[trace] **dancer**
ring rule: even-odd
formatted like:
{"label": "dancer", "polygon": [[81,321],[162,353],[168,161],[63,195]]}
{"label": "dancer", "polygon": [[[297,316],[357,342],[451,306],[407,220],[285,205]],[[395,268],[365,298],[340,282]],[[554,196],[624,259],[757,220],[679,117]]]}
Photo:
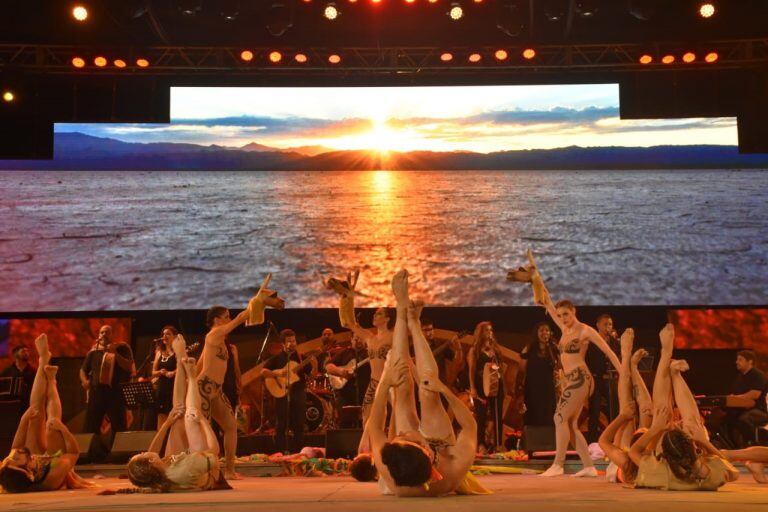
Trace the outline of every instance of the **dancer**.
{"label": "dancer", "polygon": [[[165,423],[160,427],[147,452],[132,457],[127,466],[129,480],[144,492],[198,491],[231,488],[227,483],[221,470],[219,460],[219,444],[209,422],[201,412],[203,403],[196,381],[197,377],[195,359],[186,357],[186,344],[181,336],[177,335],[173,342],[173,350],[179,363],[174,380],[173,397],[174,407]],[[170,432],[168,443],[176,445],[180,450],[172,455],[161,458],[159,452],[165,439]],[[176,426],[183,427],[183,435],[178,438],[172,429]]]}
{"label": "dancer", "polygon": [[[437,364],[423,335],[419,321],[422,305],[408,301],[408,273],[402,269],[393,277],[392,286],[397,302],[397,309],[392,352],[383,372],[375,397],[367,427],[371,440],[373,459],[380,478],[396,496],[439,496],[467,487],[467,474],[475,455],[477,426],[468,408],[439,380]],[[421,422],[417,416],[408,345],[408,331],[413,338],[415,353],[415,372],[419,385],[419,394],[422,411]],[[384,428],[389,391],[395,389],[395,430],[398,434],[389,441]],[[455,436],[450,419],[440,400],[440,394],[445,396],[461,428],[460,434]]]}
{"label": "dancer", "polygon": [[42,334],[34,341],[39,357],[39,363],[32,386],[29,407],[23,415],[13,440],[11,452],[0,464],[0,485],[6,492],[15,493],[58,490],[64,486],[71,488],[82,488],[90,485],[75,474],[74,469],[80,450],[76,439],[62,422],[62,408],[56,384],[56,376],[58,367],[49,365],[51,356],[46,335]]}
{"label": "dancer", "polygon": [[531,250],[528,253],[530,275],[536,303],[543,306],[555,322],[562,334],[558,345],[563,372],[562,392],[559,398],[554,417],[556,432],[556,456],[552,466],[540,476],[547,477],[563,475],[566,451],[571,439],[583,464],[583,469],[574,474],[575,477],[597,477],[597,471],[589,455],[587,443],[578,426],[578,418],[589,397],[593,383],[591,375],[585,361],[585,353],[590,343],[594,344],[602,351],[617,370],[621,367],[618,358],[605,341],[593,328],[579,321],[576,316],[576,309],[572,301],[564,300],[553,303],[535,264]]}
{"label": "dancer", "polygon": [[155,355],[152,368],[152,377],[156,384],[155,397],[158,427],[164,424],[173,405],[173,392],[174,380],[177,369],[177,360],[172,348],[173,339],[179,334],[174,326],[165,326],[162,330],[161,337]]}
{"label": "dancer", "polygon": [[[468,354],[468,365],[470,377],[470,392],[474,403],[477,425],[477,440],[478,450],[482,453],[487,453],[486,432],[489,422],[493,422],[494,431],[492,448],[500,448],[503,443],[503,424],[502,420],[505,391],[503,375],[503,365],[501,351],[494,335],[492,323],[488,322],[481,322],[476,327],[474,333],[474,342]],[[490,396],[486,395],[484,379],[494,379],[496,383],[495,392]]]}
{"label": "dancer", "polygon": [[748,448],[736,450],[723,450],[722,453],[727,460],[732,461],[739,461],[743,462],[750,472],[757,483],[768,483],[768,476],[764,473],[765,465],[768,461],[768,447],[762,446],[754,446]]}
{"label": "dancer", "polygon": [[[693,395],[680,374],[689,368],[685,361],[675,361],[671,360],[674,338],[674,327],[668,323],[660,332],[661,354],[653,388],[653,418],[651,426],[630,448],[629,456],[638,468],[634,486],[675,490],[716,490],[727,482],[738,479],[738,471],[722,457],[721,453],[710,443]],[[681,428],[671,425],[672,410],[672,395],[681,415]]]}

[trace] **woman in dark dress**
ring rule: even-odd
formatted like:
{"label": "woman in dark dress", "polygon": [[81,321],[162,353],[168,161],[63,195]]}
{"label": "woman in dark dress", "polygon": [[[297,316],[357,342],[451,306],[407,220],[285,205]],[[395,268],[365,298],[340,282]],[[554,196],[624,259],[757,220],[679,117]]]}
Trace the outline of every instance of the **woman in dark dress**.
{"label": "woman in dark dress", "polygon": [[540,322],[534,329],[531,340],[521,353],[523,359],[522,370],[526,372],[524,390],[526,410],[524,418],[524,424],[534,426],[551,426],[556,404],[556,396],[554,379],[556,368],[557,354],[552,344],[552,328],[545,322]]}
{"label": "woman in dark dress", "polygon": [[[494,423],[494,437],[493,441],[497,447],[503,446],[503,401],[505,394],[501,351],[494,334],[492,324],[488,322],[481,322],[476,326],[474,334],[474,343],[468,354],[468,365],[470,376],[470,390],[476,416],[478,438],[477,443],[479,452],[483,453],[487,452],[486,432],[489,421]],[[490,364],[489,371],[497,371],[499,375],[497,393],[491,397],[486,396],[483,379],[486,368],[486,364]]]}
{"label": "woman in dark dress", "polygon": [[156,385],[156,393],[155,398],[156,402],[157,422],[158,427],[164,424],[173,406],[173,389],[177,366],[177,362],[176,357],[172,349],[172,343],[178,334],[178,331],[172,326],[166,326],[162,329],[161,342],[156,349],[152,372],[152,378]]}

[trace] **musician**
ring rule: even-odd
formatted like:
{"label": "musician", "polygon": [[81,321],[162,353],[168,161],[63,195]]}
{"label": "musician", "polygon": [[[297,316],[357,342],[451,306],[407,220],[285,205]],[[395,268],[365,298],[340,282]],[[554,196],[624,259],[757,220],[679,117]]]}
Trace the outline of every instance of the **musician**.
{"label": "musician", "polygon": [[448,367],[450,363],[457,363],[463,356],[463,352],[461,344],[457,337],[449,341],[449,345],[436,353],[435,352],[438,348],[442,347],[445,342],[438,340],[434,337],[434,325],[430,318],[424,318],[421,320],[422,332],[425,338],[428,342],[438,366],[440,380],[452,389],[455,389],[455,382],[448,382],[446,379]]}
{"label": "musician", "polygon": [[557,359],[556,347],[553,343],[553,333],[549,323],[541,322],[535,326],[530,341],[521,353],[522,361],[521,370],[526,373],[524,387],[525,405],[526,409],[524,420],[525,426],[547,426],[551,424],[553,415],[555,411],[556,399],[555,383],[556,373],[559,367]]}
{"label": "musician", "polygon": [[115,341],[112,337],[112,328],[108,325],[103,325],[100,329],[96,343],[86,356],[80,370],[80,378],[81,384],[88,394],[87,412],[84,432],[90,433],[98,433],[105,414],[109,419],[113,433],[126,430],[126,407],[122,393],[122,384],[128,382],[135,372],[135,368],[132,350],[127,343]]}
{"label": "musician", "polygon": [[[608,361],[604,353],[595,344],[590,344],[587,350],[585,358],[587,366],[592,374],[594,388],[588,404],[589,413],[587,438],[587,442],[596,442],[601,432],[600,423],[600,416],[603,412],[606,418],[609,418],[608,403],[610,396],[608,391],[609,382],[607,378],[608,370]],[[596,328],[598,333],[606,342],[615,354],[618,339],[611,316],[607,314],[601,314],[596,320]]]}
{"label": "musician", "polygon": [[[291,385],[285,397],[275,399],[275,408],[277,416],[276,433],[276,448],[286,453],[299,453],[303,447],[304,433],[306,426],[306,385],[305,378],[312,373],[312,365],[306,365],[300,372],[298,381]],[[283,370],[290,360],[300,364],[303,360],[297,351],[296,333],[290,329],[283,329],[280,333],[280,338],[283,345],[283,351],[268,361],[261,372],[261,376],[275,378],[284,375]],[[293,432],[290,447],[287,443],[287,431],[289,427]]]}
{"label": "musician", "polygon": [[32,385],[36,374],[36,370],[29,361],[30,355],[29,348],[25,345],[18,345],[12,350],[13,363],[0,373],[0,377],[5,377],[20,378],[23,383],[20,389],[19,399],[21,403],[21,409],[24,410],[29,406],[29,402]]}
{"label": "musician", "polygon": [[355,347],[350,344],[339,346],[337,350],[329,353],[329,360],[325,365],[325,370],[328,374],[348,379],[343,387],[335,391],[336,405],[338,408],[357,405],[359,404],[358,395],[358,383],[356,377],[356,368],[344,368],[352,361],[360,362],[359,356],[366,357],[365,352],[359,354]]}
{"label": "musician", "polygon": [[152,378],[155,383],[155,408],[157,415],[157,426],[160,427],[164,424],[173,406],[173,392],[174,380],[177,369],[177,360],[172,348],[172,344],[178,333],[175,327],[169,325],[163,327],[160,339],[157,344],[152,367]]}
{"label": "musician", "polygon": [[[478,452],[486,453],[486,436],[487,422],[494,421],[494,441],[497,447],[503,445],[503,403],[506,392],[504,386],[501,367],[502,359],[501,351],[494,334],[491,322],[484,321],[478,324],[474,332],[474,343],[468,354],[468,366],[470,374],[470,392],[474,404],[477,426],[477,440]],[[498,372],[497,378],[490,377],[498,384],[496,395],[491,397],[486,396],[484,385],[484,373],[489,372]]]}
{"label": "musician", "polygon": [[[321,352],[318,356],[317,363],[319,369],[325,369],[327,365],[333,358],[337,349],[336,345],[335,332],[330,328],[324,328],[320,335],[321,347]],[[324,382],[325,376],[321,374],[318,379],[317,387],[325,387],[328,382]],[[332,375],[336,375],[334,372]]]}
{"label": "musician", "polygon": [[764,373],[754,366],[756,359],[755,353],[751,350],[742,350],[737,353],[736,364],[738,375],[733,383],[730,396],[756,401],[752,408],[741,408],[731,407],[727,408],[725,422],[728,436],[736,448],[740,448],[746,445],[746,440],[754,437],[755,428],[768,423],[768,411],[766,411],[766,389],[768,382]]}

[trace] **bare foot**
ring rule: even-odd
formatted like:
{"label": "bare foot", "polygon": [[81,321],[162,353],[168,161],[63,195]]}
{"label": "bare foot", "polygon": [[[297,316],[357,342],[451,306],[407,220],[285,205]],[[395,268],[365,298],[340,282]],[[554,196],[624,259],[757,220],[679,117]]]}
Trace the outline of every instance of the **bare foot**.
{"label": "bare foot", "polygon": [[40,358],[41,364],[43,366],[47,365],[50,360],[51,356],[50,351],[48,345],[48,341],[47,336],[44,332],[36,338],[34,342],[36,349]]}
{"label": "bare foot", "polygon": [[549,477],[562,476],[564,473],[564,467],[557,464],[552,464],[545,472],[538,475],[541,477]]}
{"label": "bare foot", "polygon": [[196,359],[189,357],[185,357],[181,359],[181,363],[183,364],[188,377],[188,378],[193,379],[197,377]]}
{"label": "bare foot", "polygon": [[686,360],[672,360],[670,363],[670,370],[676,373],[681,373],[689,370],[689,366]]}
{"label": "bare foot", "polygon": [[673,351],[674,338],[675,334],[674,327],[671,323],[667,323],[664,328],[660,331],[659,335],[661,343],[662,351]]}
{"label": "bare foot", "polygon": [[593,466],[589,466],[591,467],[586,467],[571,476],[575,478],[593,478],[598,476],[597,469]]}
{"label": "bare foot", "polygon": [[172,349],[178,361],[186,357],[186,342],[182,335],[178,334],[172,341]]}
{"label": "bare foot", "polygon": [[768,483],[768,479],[764,473],[764,464],[762,463],[748,461],[744,463],[752,475],[756,482],[761,483]]}
{"label": "bare foot", "polygon": [[240,474],[233,470],[225,470],[225,471],[224,475],[226,480],[242,480],[244,477]]}
{"label": "bare foot", "polygon": [[407,306],[409,302],[408,291],[408,273],[406,269],[401,269],[392,277],[392,289],[398,305]]}
{"label": "bare foot", "polygon": [[625,361],[631,356],[635,334],[632,328],[627,328],[622,334],[620,339],[621,351],[621,356],[623,361]]}
{"label": "bare foot", "polygon": [[637,366],[642,359],[648,355],[648,352],[644,349],[639,349],[632,355],[631,362],[632,366]]}
{"label": "bare foot", "polygon": [[409,326],[411,322],[415,325],[420,322],[420,316],[422,311],[424,307],[424,302],[420,300],[410,300],[408,306],[408,314]]}
{"label": "bare foot", "polygon": [[44,373],[45,373],[48,380],[52,380],[56,378],[57,370],[58,372],[59,367],[57,366],[46,365],[44,368]]}

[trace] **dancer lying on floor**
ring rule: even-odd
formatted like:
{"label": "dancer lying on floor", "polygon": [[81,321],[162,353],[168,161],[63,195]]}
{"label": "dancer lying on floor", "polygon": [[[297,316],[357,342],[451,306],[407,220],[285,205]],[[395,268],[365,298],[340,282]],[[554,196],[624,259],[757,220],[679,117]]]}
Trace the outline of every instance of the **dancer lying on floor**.
{"label": "dancer lying on floor", "polygon": [[42,334],[34,341],[39,357],[39,363],[31,391],[29,407],[22,417],[13,440],[11,452],[0,464],[0,485],[6,492],[14,493],[57,490],[65,486],[70,489],[88,487],[92,485],[76,475],[74,469],[80,452],[78,442],[62,422],[62,407],[56,384],[56,375],[58,367],[48,365],[51,357],[46,335]]}
{"label": "dancer lying on floor", "polygon": [[[408,273],[403,269],[393,277],[392,286],[397,305],[392,351],[378,387],[367,426],[371,442],[373,459],[380,478],[396,496],[439,496],[458,490],[465,486],[469,469],[474,459],[476,448],[476,423],[469,409],[438,379],[438,367],[421,329],[419,320],[421,305],[410,302],[408,295]],[[415,371],[419,385],[422,420],[417,416],[408,345],[408,330],[413,338],[415,353]],[[395,390],[395,411],[394,426],[397,434],[389,441],[384,427],[388,397],[391,387]],[[442,393],[461,428],[460,435],[455,436],[451,421],[440,399]]]}
{"label": "dancer lying on floor", "polygon": [[[674,340],[674,327],[668,323],[660,332],[661,354],[653,386],[653,419],[650,428],[630,448],[629,457],[637,467],[635,487],[659,488],[673,490],[716,490],[723,485],[738,478],[738,471],[722,457],[721,453],[710,443],[693,395],[680,374],[689,368],[684,360],[671,360]],[[681,417],[680,428],[671,423],[672,413],[672,395]]]}
{"label": "dancer lying on floor", "polygon": [[[219,461],[219,446],[218,441],[209,423],[201,412],[201,398],[198,388],[195,384],[197,377],[195,359],[186,357],[185,340],[179,335],[174,339],[173,349],[179,363],[175,377],[173,394],[174,406],[167,420],[158,431],[147,452],[134,456],[128,463],[128,476],[131,482],[146,492],[198,491],[231,488],[225,480]],[[186,449],[163,458],[159,454],[164,440],[169,431],[168,449]]]}
{"label": "dancer lying on floor", "polygon": [[762,446],[754,446],[743,449],[733,450],[723,450],[722,453],[725,458],[730,461],[743,461],[757,483],[768,483],[768,478],[764,472],[765,466],[768,462],[768,447]]}
{"label": "dancer lying on floor", "polygon": [[597,331],[577,319],[574,303],[564,299],[554,305],[538,271],[531,250],[528,254],[535,303],[543,306],[558,326],[562,334],[558,344],[563,372],[562,389],[553,418],[555,426],[556,440],[556,455],[552,465],[540,476],[547,477],[563,475],[567,448],[570,441],[574,444],[584,468],[572,476],[579,477],[597,477],[597,471],[589,454],[587,443],[578,426],[579,416],[590,396],[593,386],[592,375],[585,361],[585,355],[590,343],[595,344],[606,356],[614,367],[619,370],[620,364],[617,357]]}

